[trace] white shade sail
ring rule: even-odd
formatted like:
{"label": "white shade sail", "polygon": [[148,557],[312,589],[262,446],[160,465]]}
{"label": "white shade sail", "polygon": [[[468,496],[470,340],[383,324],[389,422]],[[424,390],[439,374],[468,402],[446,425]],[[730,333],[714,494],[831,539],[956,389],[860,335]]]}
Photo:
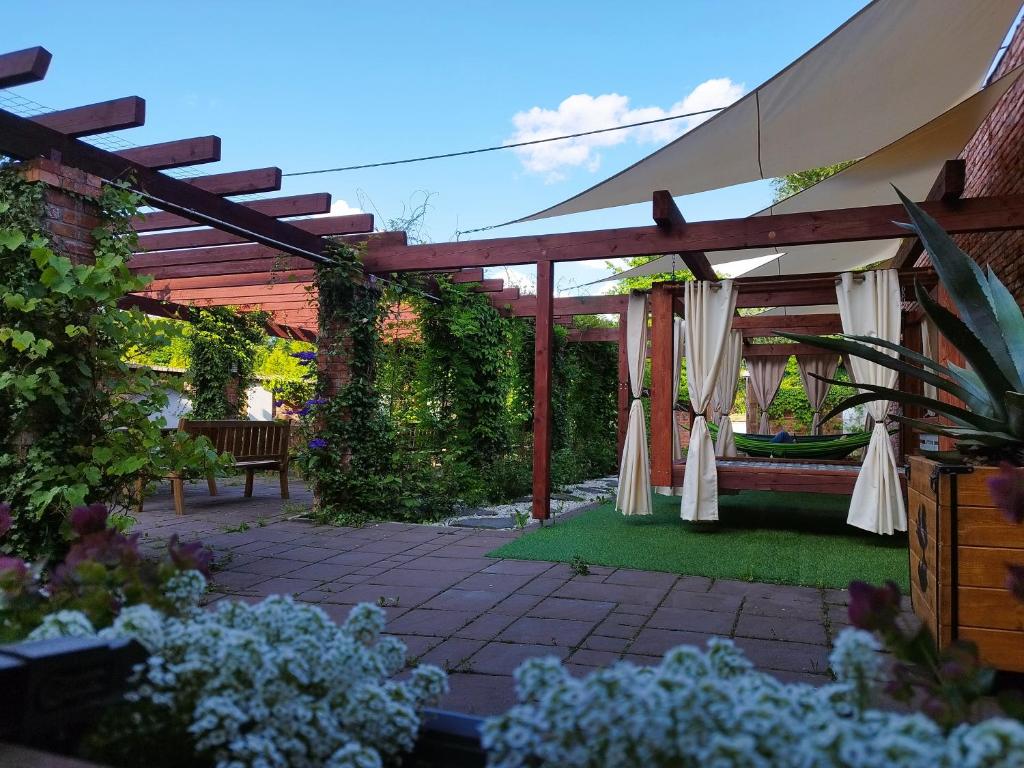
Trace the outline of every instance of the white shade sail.
{"label": "white shade sail", "polygon": [[[914,200],[925,199],[944,161],[958,156],[998,101],[1024,72],[1024,67],[1018,67],[940,116],[834,175],[751,215],[759,216],[897,203],[892,186],[897,186]],[[738,251],[713,251],[706,254],[712,265],[748,258],[776,255],[775,259],[750,270],[743,276],[764,276],[848,270],[894,257],[901,240],[885,240],[787,247],[781,254],[765,248]],[[686,267],[679,254],[670,254],[596,282],[682,270]]]}
{"label": "white shade sail", "polygon": [[648,201],[653,191],[663,189],[679,196],[792,173],[865,156],[903,136],[968,97],[980,87],[996,53],[1020,7],[1020,0],[874,0],[790,66],[715,116],[639,162],[573,198],[527,217],[523,221]]}
{"label": "white shade sail", "polygon": [[[886,534],[907,530],[907,518],[895,456],[885,423],[889,402],[882,400],[868,403],[868,410],[875,423],[851,497],[848,523],[873,533]],[[876,337],[894,343],[900,342],[902,309],[898,273],[894,270],[878,270],[855,274],[843,273],[836,290],[844,334]],[[894,388],[897,382],[897,372],[852,354],[848,359],[853,379],[859,383]],[[894,350],[882,349],[885,354],[896,358]]]}

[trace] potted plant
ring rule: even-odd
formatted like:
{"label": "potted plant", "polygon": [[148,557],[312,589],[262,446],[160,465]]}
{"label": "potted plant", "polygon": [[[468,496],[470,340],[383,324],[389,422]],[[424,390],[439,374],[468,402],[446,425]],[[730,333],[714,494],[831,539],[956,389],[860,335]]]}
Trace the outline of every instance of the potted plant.
{"label": "potted plant", "polygon": [[897,191],[912,221],[906,227],[919,236],[957,313],[948,310],[917,283],[914,288],[918,305],[948,342],[961,353],[969,368],[935,361],[914,350],[870,336],[819,337],[777,332],[782,336],[836,352],[855,355],[931,385],[949,397],[941,400],[878,386],[857,384],[861,392],[839,403],[822,421],[848,408],[880,398],[922,408],[945,418],[942,422],[896,416],[917,430],[953,439],[956,450],[910,457],[908,488],[908,519],[913,610],[932,630],[942,648],[959,639],[977,643],[984,662],[1003,670],[1024,672],[1024,606],[1007,591],[1007,575],[1024,566],[1024,527],[1006,497],[1021,489],[1024,455],[1024,316],[1016,300],[993,272],[980,268],[922,209]]}

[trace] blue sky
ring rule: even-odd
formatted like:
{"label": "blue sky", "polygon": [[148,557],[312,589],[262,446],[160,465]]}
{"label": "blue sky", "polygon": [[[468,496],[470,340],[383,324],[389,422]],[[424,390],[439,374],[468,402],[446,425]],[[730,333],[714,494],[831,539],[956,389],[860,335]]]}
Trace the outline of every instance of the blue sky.
{"label": "blue sky", "polygon": [[[58,0],[19,0],[5,8],[4,50],[43,44],[55,55],[47,80],[14,91],[54,109],[133,94],[147,99],[147,126],[119,134],[138,145],[213,132],[223,138],[223,161],[203,168],[207,172],[276,165],[289,172],[467,149],[558,132],[573,132],[665,114],[672,108],[717,106],[758,85],[815,44],[865,4],[863,0],[759,2],[700,0],[630,4],[606,2],[398,2],[222,1],[69,3]],[[434,241],[454,239],[455,232],[497,223],[540,210],[584,189],[657,149],[671,136],[664,131],[625,132],[615,145],[553,143],[537,153],[504,152],[380,169],[286,179],[283,194],[328,190],[338,200],[391,218],[425,192],[432,196],[425,232]],[[745,215],[762,207],[771,199],[767,181],[679,199],[689,220]],[[649,224],[648,204],[506,227],[489,234],[496,236]],[[563,292],[608,273],[595,265],[560,265],[556,278]]]}

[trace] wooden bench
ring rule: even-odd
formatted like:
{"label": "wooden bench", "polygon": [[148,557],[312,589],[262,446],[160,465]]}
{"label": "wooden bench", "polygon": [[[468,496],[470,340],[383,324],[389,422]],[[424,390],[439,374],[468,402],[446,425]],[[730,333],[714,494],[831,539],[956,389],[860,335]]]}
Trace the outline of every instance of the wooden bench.
{"label": "wooden bench", "polygon": [[[289,499],[288,477],[290,422],[231,420],[206,421],[181,419],[177,429],[193,436],[203,436],[209,439],[218,454],[230,454],[234,460],[234,466],[245,470],[246,476],[244,496],[252,497],[255,470],[279,470],[281,499]],[[184,478],[180,475],[171,476],[172,492],[176,514],[184,515]],[[208,475],[207,479],[210,495],[218,494],[214,475]]]}

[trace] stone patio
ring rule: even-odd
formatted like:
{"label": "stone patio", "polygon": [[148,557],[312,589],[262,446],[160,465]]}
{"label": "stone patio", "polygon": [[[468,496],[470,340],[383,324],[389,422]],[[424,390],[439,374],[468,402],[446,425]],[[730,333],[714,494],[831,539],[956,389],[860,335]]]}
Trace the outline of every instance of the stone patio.
{"label": "stone patio", "polygon": [[487,558],[485,554],[519,534],[515,532],[390,523],[354,528],[317,526],[295,518],[311,505],[311,494],[297,481],[289,503],[278,498],[276,482],[257,481],[253,498],[244,499],[240,484],[223,483],[218,497],[208,497],[204,483],[186,488],[186,514],[176,519],[167,486],[150,498],[136,528],[146,544],[158,547],[174,532],[186,539],[199,538],[219,553],[210,602],[229,596],[254,602],[270,594],[286,593],[319,605],[339,622],[354,604],[366,601],[386,605],[389,632],[406,641],[411,661],[436,663],[450,672],[451,691],[442,707],[481,715],[503,710],[513,702],[511,673],[524,658],[549,654],[566,661],[574,672],[584,673],[620,659],[653,665],[668,648],[685,643],[701,645],[712,635],[731,636],[757,666],[785,680],[824,683],[829,679],[827,656],[834,634],[847,623],[845,591],[772,585],[592,566],[588,575],[575,574],[567,564]]}

